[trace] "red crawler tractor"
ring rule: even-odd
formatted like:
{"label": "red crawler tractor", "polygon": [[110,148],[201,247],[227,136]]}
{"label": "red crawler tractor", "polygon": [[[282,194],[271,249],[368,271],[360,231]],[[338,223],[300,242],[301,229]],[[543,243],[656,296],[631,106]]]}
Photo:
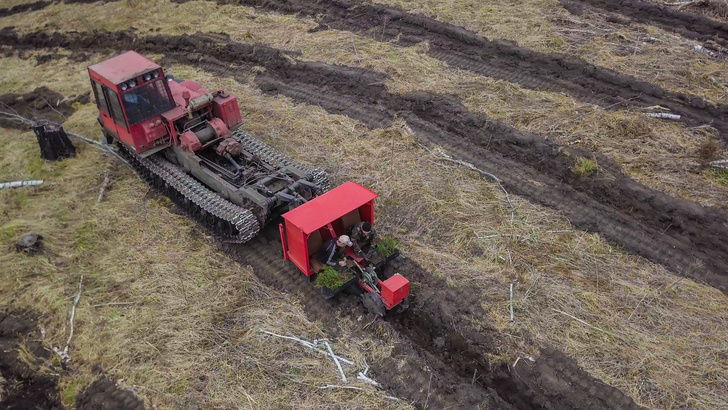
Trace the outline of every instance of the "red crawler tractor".
{"label": "red crawler tractor", "polygon": [[238,128],[242,122],[237,99],[223,91],[211,92],[193,81],[181,81],[165,78],[161,66],[132,51],[128,51],[89,67],[91,83],[99,110],[99,119],[107,143],[113,142],[142,176],[188,210],[218,236],[229,242],[244,242],[253,238],[262,226],[289,210],[328,190],[328,180],[325,172],[295,164]]}
{"label": "red crawler tractor", "polygon": [[[284,258],[291,261],[308,277],[320,272],[323,267],[318,260],[318,253],[324,241],[329,238],[335,238],[347,232],[350,227],[359,222],[374,223],[374,200],[377,194],[353,182],[347,182],[283,215],[284,223],[279,225],[280,234],[283,247]],[[383,281],[379,278],[385,267],[398,254],[392,254],[376,263],[366,260],[355,255],[351,248],[346,248],[347,257],[354,262],[351,269],[354,274],[352,280],[346,282],[336,289],[324,289],[324,297],[332,297],[355,283],[363,289],[362,297],[364,305],[372,312],[384,317],[386,312],[395,308],[402,310],[407,308],[406,298],[409,292],[409,281],[397,273]]]}
{"label": "red crawler tractor", "polygon": [[[324,171],[295,164],[238,128],[242,122],[237,99],[223,91],[211,92],[195,82],[166,78],[160,66],[133,51],[128,51],[89,67],[91,83],[99,111],[98,120],[102,128],[105,142],[115,144],[140,175],[188,211],[217,236],[228,242],[245,242],[253,238],[263,226],[285,213],[286,227],[280,226],[284,252],[309,278],[315,271],[309,264],[309,256],[318,251],[323,239],[342,233],[352,224],[361,220],[373,223],[373,202],[376,194],[354,183],[347,183],[325,194],[328,189],[328,178]],[[392,258],[386,258],[375,264],[352,255],[355,269],[351,280],[336,289],[325,289],[324,296],[331,297],[357,282],[364,291],[364,304],[372,311],[382,316],[390,309],[406,307],[409,282],[398,274],[383,281],[376,275]]]}

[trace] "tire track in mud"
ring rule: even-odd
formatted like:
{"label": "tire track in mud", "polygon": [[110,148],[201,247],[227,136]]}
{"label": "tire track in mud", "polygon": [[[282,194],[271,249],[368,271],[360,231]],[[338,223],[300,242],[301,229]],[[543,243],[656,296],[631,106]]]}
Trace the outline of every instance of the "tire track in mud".
{"label": "tire track in mud", "polygon": [[669,32],[677,32],[684,37],[702,42],[713,41],[724,47],[728,47],[728,24],[703,16],[677,10],[669,7],[640,0],[559,0],[570,13],[581,16],[584,7],[604,10],[608,12],[620,14],[631,19],[636,23],[651,24]]}
{"label": "tire track in mud", "polygon": [[728,105],[715,105],[695,96],[667,91],[653,84],[606,69],[597,67],[578,58],[559,54],[547,54],[528,49],[506,40],[490,40],[469,30],[425,16],[411,13],[394,7],[363,2],[342,0],[215,0],[220,4],[239,4],[282,13],[303,15],[317,20],[320,24],[318,30],[330,28],[364,35],[376,41],[389,41],[404,47],[428,41],[428,55],[452,66],[480,75],[508,81],[529,89],[564,92],[582,101],[608,108],[663,106],[682,116],[681,121],[691,125],[709,124],[717,128],[724,139],[728,142]]}
{"label": "tire track in mud", "polygon": [[[497,354],[497,330],[487,329],[486,333],[455,330],[466,328],[468,317],[484,317],[479,296],[473,293],[465,295],[434,277],[409,259],[399,258],[392,267],[418,285],[418,291],[409,310],[399,315],[391,315],[378,324],[386,335],[394,334],[398,339],[390,361],[371,363],[376,379],[388,390],[412,399],[418,407],[431,406],[435,408],[482,408],[546,409],[551,408],[639,409],[633,400],[618,389],[607,385],[582,370],[575,361],[564,354],[551,349],[544,350],[534,364],[522,363],[513,368],[506,364],[493,363],[487,357],[488,353]],[[348,317],[354,322],[366,311],[354,296],[346,296],[330,301],[324,300],[320,294],[292,264],[283,260],[278,228],[273,224],[264,229],[258,237],[248,243],[238,245],[222,244],[223,249],[241,263],[251,266],[263,283],[276,289],[295,294],[311,318],[328,322],[330,329],[335,329],[333,310],[341,317]],[[392,340],[382,338],[381,333],[372,331],[365,334],[388,343]]]}
{"label": "tire track in mud", "polygon": [[[384,343],[393,342],[380,335],[395,334],[395,347],[390,360],[370,362],[375,379],[391,392],[412,399],[418,407],[424,407],[425,403],[436,408],[456,407],[461,408],[476,408],[484,403],[489,408],[510,408],[509,404],[503,401],[496,392],[480,385],[471,385],[467,379],[449,367],[439,358],[419,346],[391,322],[382,322],[378,324],[384,332],[367,332],[361,328],[370,318],[366,318],[357,332]],[[324,300],[318,289],[311,285],[308,279],[290,263],[283,259],[279,233],[274,224],[262,230],[258,237],[245,244],[221,244],[223,250],[241,263],[252,267],[261,281],[272,288],[292,294],[303,306],[310,319],[323,321],[327,325],[327,333],[337,335],[335,317],[348,317],[356,324],[359,316],[366,315],[366,310],[354,296],[345,296],[332,300]],[[421,316],[414,303],[411,311],[404,314]],[[542,408],[524,401],[521,408]]]}
{"label": "tire track in mud", "polygon": [[31,3],[20,4],[9,8],[0,8],[0,18],[22,13],[35,11],[40,10],[52,4],[52,2],[40,0],[35,2]]}

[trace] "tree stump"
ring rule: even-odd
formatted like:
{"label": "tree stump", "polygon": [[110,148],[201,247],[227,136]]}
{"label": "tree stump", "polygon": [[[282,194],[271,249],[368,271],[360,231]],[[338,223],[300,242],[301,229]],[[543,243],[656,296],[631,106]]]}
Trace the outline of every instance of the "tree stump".
{"label": "tree stump", "polygon": [[41,124],[33,128],[39,144],[42,158],[46,160],[55,161],[63,158],[67,158],[75,155],[76,150],[62,127],[58,127],[50,124]]}

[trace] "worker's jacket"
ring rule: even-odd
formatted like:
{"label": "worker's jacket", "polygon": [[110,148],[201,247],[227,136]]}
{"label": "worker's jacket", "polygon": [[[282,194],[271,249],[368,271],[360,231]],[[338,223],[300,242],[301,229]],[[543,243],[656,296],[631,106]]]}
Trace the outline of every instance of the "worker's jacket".
{"label": "worker's jacket", "polygon": [[323,264],[331,266],[336,266],[339,261],[345,260],[345,248],[337,246],[336,241],[337,243],[337,238],[331,238],[324,242],[320,251],[319,252],[319,261]]}
{"label": "worker's jacket", "polygon": [[350,228],[348,234],[353,244],[352,248],[356,254],[363,257],[363,250],[376,245],[375,239],[376,237],[376,229],[372,226],[371,230],[368,235],[365,235],[362,229],[363,222],[361,222],[356,224]]}

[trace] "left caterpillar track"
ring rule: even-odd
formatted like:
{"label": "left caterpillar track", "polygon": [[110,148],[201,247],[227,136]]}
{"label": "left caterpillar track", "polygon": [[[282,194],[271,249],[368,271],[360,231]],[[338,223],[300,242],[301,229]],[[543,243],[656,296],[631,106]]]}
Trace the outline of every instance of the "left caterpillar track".
{"label": "left caterpillar track", "polygon": [[244,243],[256,236],[260,229],[260,225],[256,217],[250,210],[239,206],[223,198],[159,155],[142,158],[131,152],[122,144],[118,144],[120,154],[127,160],[141,177],[152,186],[160,190],[197,220],[212,234],[225,242],[236,243]]}

